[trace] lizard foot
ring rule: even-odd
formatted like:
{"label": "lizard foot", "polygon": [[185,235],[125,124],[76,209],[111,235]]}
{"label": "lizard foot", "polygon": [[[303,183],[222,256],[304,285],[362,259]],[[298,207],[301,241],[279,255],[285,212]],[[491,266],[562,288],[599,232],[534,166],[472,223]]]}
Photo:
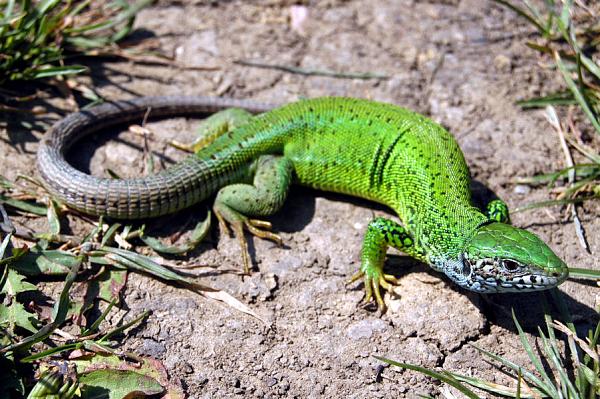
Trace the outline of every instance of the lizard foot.
{"label": "lizard foot", "polygon": [[244,228],[253,235],[261,238],[270,240],[281,246],[283,241],[280,236],[269,231],[272,227],[271,222],[255,219],[251,219],[229,208],[224,209],[215,206],[214,210],[220,226],[221,230],[227,234],[231,234],[228,225],[230,225],[240,245],[244,270],[244,274],[250,274],[250,259],[247,242],[244,233]]}
{"label": "lizard foot", "polygon": [[370,302],[374,296],[379,310],[384,313],[386,309],[386,306],[381,293],[381,288],[389,292],[393,292],[393,286],[399,284],[399,280],[395,276],[388,274],[384,274],[382,270],[378,269],[374,269],[367,267],[361,267],[361,269],[353,275],[349,281],[351,283],[361,279],[362,278],[364,280],[365,292],[364,302]]}

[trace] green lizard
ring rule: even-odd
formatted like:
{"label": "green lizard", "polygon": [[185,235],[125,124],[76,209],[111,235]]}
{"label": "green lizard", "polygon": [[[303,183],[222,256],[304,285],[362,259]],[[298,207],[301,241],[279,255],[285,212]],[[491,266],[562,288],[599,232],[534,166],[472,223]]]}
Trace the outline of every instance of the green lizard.
{"label": "green lizard", "polygon": [[[367,300],[375,298],[380,308],[385,308],[380,289],[390,290],[397,280],[383,271],[386,250],[390,246],[424,262],[468,290],[485,293],[543,290],[556,286],[568,277],[568,268],[543,241],[533,234],[509,225],[508,207],[498,199],[490,202],[484,212],[473,205],[469,189],[470,175],[462,152],[454,139],[444,128],[423,116],[393,105],[352,98],[321,98],[299,101],[256,115],[240,109],[222,111],[232,107],[261,112],[266,108],[241,101],[200,97],[144,97],[135,100],[106,104],[71,115],[53,127],[42,142],[38,154],[38,167],[44,185],[52,195],[65,204],[84,213],[129,219],[159,216],[184,209],[216,193],[214,211],[222,227],[231,226],[240,242],[245,273],[249,272],[249,260],[244,228],[254,235],[281,243],[280,237],[270,231],[270,223],[253,218],[271,215],[282,206],[292,182],[318,189],[362,197],[388,206],[398,215],[400,222],[380,217],[374,219],[367,227],[361,254],[361,267],[352,280],[364,279]],[[76,170],[64,161],[64,153],[78,137],[109,126],[141,119],[148,110],[155,117],[212,113],[221,111],[208,119],[209,131],[192,147],[197,151],[181,162],[155,175],[131,179],[106,179],[93,177]]]}

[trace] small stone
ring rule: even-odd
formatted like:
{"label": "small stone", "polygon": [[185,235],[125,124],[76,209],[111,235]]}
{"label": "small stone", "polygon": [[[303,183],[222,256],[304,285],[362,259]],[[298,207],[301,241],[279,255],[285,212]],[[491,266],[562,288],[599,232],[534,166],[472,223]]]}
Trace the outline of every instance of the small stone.
{"label": "small stone", "polygon": [[181,370],[186,374],[193,374],[194,372],[194,370],[191,364],[187,362],[183,362],[181,365]]}
{"label": "small stone", "polygon": [[513,190],[514,193],[520,195],[525,195],[530,193],[531,189],[529,186],[525,185],[516,185]]}
{"label": "small stone", "polygon": [[271,387],[277,384],[277,379],[273,377],[270,377],[266,382],[267,386],[270,387]]}
{"label": "small stone", "polygon": [[505,55],[501,54],[500,54],[495,57],[493,62],[496,69],[507,72],[510,71],[511,67],[511,62],[510,58]]}
{"label": "small stone", "polygon": [[373,334],[374,331],[382,331],[386,326],[385,322],[380,319],[370,319],[362,320],[358,322],[351,325],[348,329],[347,334],[349,338],[356,340],[363,338],[370,338]]}
{"label": "small stone", "polygon": [[264,277],[264,282],[266,286],[269,291],[274,291],[277,287],[277,279],[274,273],[267,273]]}

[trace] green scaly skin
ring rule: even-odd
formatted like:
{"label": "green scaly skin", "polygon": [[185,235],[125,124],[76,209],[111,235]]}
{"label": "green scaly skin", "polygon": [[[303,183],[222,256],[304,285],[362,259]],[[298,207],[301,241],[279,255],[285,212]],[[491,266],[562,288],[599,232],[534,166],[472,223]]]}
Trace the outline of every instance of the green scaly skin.
{"label": "green scaly skin", "polygon": [[[554,287],[566,279],[569,269],[541,240],[531,233],[508,225],[508,209],[501,200],[489,202],[485,213],[472,204],[469,188],[470,176],[464,157],[456,141],[444,128],[421,115],[393,105],[351,98],[320,98],[295,102],[256,116],[237,110],[214,115],[201,140],[188,147],[197,150],[196,154],[162,173],[166,175],[178,173],[197,176],[194,185],[199,184],[193,202],[201,201],[218,190],[214,210],[223,228],[232,227],[241,243],[245,269],[250,270],[243,228],[258,236],[280,242],[279,237],[268,231],[270,224],[249,217],[269,216],[281,207],[292,182],[322,190],[342,193],[375,201],[394,209],[401,223],[377,217],[368,226],[363,245],[360,270],[353,279],[364,278],[368,301],[374,294],[380,308],[385,306],[379,289],[390,290],[396,279],[383,273],[386,249],[391,246],[427,263],[466,289],[479,292],[507,292],[540,290]],[[125,213],[144,218],[143,211],[127,209]],[[176,206],[168,206],[167,212],[178,210]],[[149,215],[157,215],[151,208]]]}

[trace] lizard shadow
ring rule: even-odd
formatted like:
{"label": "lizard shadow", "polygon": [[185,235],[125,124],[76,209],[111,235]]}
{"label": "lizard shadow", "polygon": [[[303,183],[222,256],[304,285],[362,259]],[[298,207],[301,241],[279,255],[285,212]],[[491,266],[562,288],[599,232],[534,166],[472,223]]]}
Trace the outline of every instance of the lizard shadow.
{"label": "lizard shadow", "polygon": [[[79,170],[90,175],[92,159],[97,151],[101,151],[109,142],[126,146],[140,153],[144,153],[144,145],[128,138],[119,137],[127,130],[127,125],[120,125],[107,129],[103,129],[77,141],[67,152],[66,157],[69,163]],[[148,152],[160,162],[169,165],[177,161],[168,156],[163,152],[150,149]],[[139,167],[139,165],[129,165],[130,168],[134,168]]]}
{"label": "lizard shadow", "polygon": [[[495,325],[517,334],[518,330],[513,319],[512,312],[525,332],[540,338],[538,327],[542,327],[542,331],[546,334],[545,323],[545,313],[547,310],[553,319],[565,322],[562,312],[566,310],[574,323],[579,333],[584,336],[600,322],[600,316],[596,310],[573,297],[563,290],[558,290],[559,300],[550,290],[546,291],[517,293],[481,294],[465,290],[448,279],[443,273],[437,272],[425,264],[405,255],[388,255],[385,270],[398,278],[414,273],[426,273],[442,280],[446,287],[467,297],[472,304],[478,309],[490,325]],[[596,286],[593,282],[582,280],[570,280],[582,286],[589,287]],[[559,309],[562,305],[565,309]]]}
{"label": "lizard shadow", "polygon": [[[443,279],[449,288],[466,295],[485,317],[490,324],[496,325],[518,334],[512,315],[513,309],[517,320],[525,331],[535,336],[539,336],[538,326],[545,326],[545,315],[544,310],[548,309],[554,319],[564,321],[554,299],[549,297],[548,291],[510,294],[478,294],[463,289],[452,282],[442,273],[436,272],[427,265],[407,256],[389,254],[385,269],[398,278],[413,272],[424,272]],[[600,321],[600,316],[594,309],[571,296],[564,291],[560,291],[563,303],[576,326],[584,335]],[[470,187],[474,205],[478,207],[484,211],[487,203],[499,197],[483,183],[473,180]],[[384,206],[358,198],[329,193],[322,194],[318,194],[330,199],[347,201],[356,205],[389,212],[389,209]],[[596,286],[592,282],[580,280],[576,283],[586,287]],[[360,284],[357,289],[365,288]],[[402,265],[397,264],[400,258]]]}

